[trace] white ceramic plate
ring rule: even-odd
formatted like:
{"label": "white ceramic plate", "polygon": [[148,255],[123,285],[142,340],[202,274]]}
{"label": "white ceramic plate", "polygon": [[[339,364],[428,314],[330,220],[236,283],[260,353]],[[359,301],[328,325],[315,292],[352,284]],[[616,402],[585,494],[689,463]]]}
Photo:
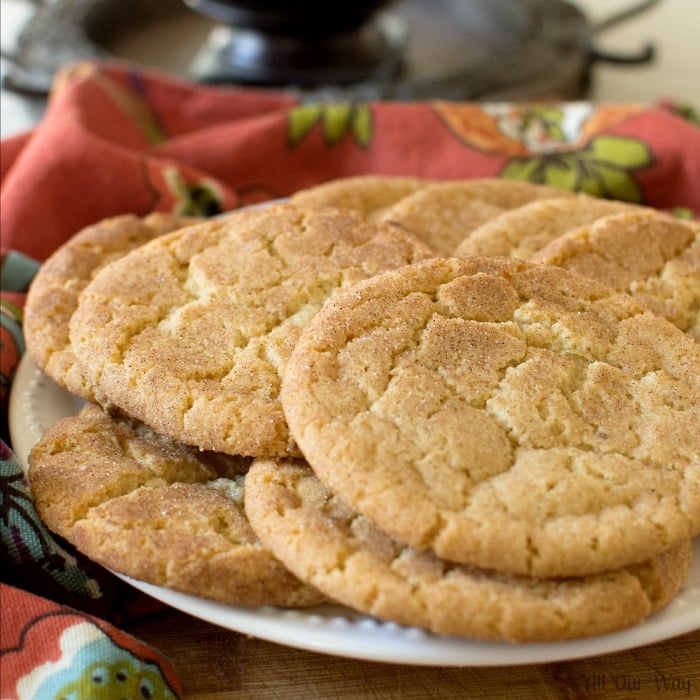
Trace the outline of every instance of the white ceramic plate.
{"label": "white ceramic plate", "polygon": [[[193,616],[234,631],[288,646],[326,654],[375,661],[428,666],[483,666],[545,663],[601,655],[658,642],[700,628],[700,537],[694,541],[694,561],[690,576],[684,588],[667,608],[633,628],[603,636],[555,643],[512,644],[479,642],[458,638],[440,637],[418,629],[382,622],[341,607],[324,606],[305,610],[287,610],[269,607],[245,608],[221,604],[122,576],[125,581],[156,599]],[[19,365],[10,399],[10,433],[15,452],[24,466],[31,448],[50,424],[79,410],[81,402],[53,383],[25,356]]]}

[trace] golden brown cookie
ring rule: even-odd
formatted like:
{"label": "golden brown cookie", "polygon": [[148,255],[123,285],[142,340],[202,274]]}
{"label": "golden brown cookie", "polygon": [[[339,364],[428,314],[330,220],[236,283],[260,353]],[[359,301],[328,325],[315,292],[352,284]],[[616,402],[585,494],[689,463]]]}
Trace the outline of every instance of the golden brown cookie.
{"label": "golden brown cookie", "polygon": [[298,206],[309,207],[330,206],[338,208],[350,208],[360,212],[369,218],[379,216],[385,209],[404,197],[435,181],[427,179],[407,176],[373,175],[361,175],[339,178],[297,191],[289,198],[289,202]]}
{"label": "golden brown cookie", "polygon": [[196,222],[198,219],[163,213],[154,213],[142,218],[128,214],[102,220],[79,231],[45,261],[33,279],[25,302],[23,327],[27,351],[39,368],[52,379],[72,393],[88,400],[93,398],[92,389],[77,364],[69,338],[69,319],[77,305],[80,292],[103,266],[158,236]]}
{"label": "golden brown cookie", "polygon": [[589,278],[556,267],[497,257],[433,259],[378,276],[334,297],[304,329],[287,365],[280,398],[293,436],[319,478],[359,512],[397,540],[419,549],[432,548],[440,558],[505,572],[549,577],[586,575],[646,560],[700,533],[700,344],[664,319],[647,311],[635,300]]}
{"label": "golden brown cookie", "polygon": [[521,181],[493,178],[478,178],[466,180],[441,182],[424,187],[401,199],[382,213],[380,220],[398,222],[410,229],[443,255],[452,255],[456,249],[475,229],[504,212],[532,201],[549,198],[574,197],[573,193],[558,188]]}
{"label": "golden brown cookie", "polygon": [[654,210],[630,212],[604,217],[587,226],[582,226],[555,239],[532,257],[533,261],[554,265],[579,272],[632,295],[647,308],[663,316],[687,333],[700,341],[700,223],[680,220]]}
{"label": "golden brown cookie", "polygon": [[346,605],[385,620],[426,628],[436,633],[513,642],[551,641],[604,634],[634,625],[669,603],[688,577],[692,553],[688,541],[641,564],[580,578],[540,579],[496,573],[445,562],[429,552],[421,552],[399,544],[335,497],[302,461],[256,459],[246,477],[246,512],[257,535],[298,577]]}
{"label": "golden brown cookie", "polygon": [[243,211],[163,236],[102,269],[83,293],[70,325],[71,342],[100,403],[117,407],[162,434],[207,449],[252,456],[284,455],[296,452],[278,400],[281,372],[302,328],[333,292],[378,273],[435,255],[423,243],[395,224],[369,224],[360,214],[349,210],[300,208],[285,204],[264,209]]}
{"label": "golden brown cookie", "polygon": [[602,217],[621,212],[641,209],[636,205],[627,203],[596,198],[585,194],[579,194],[574,197],[559,197],[534,201],[504,212],[480,226],[458,245],[455,251],[455,256],[470,255],[497,255],[517,258],[526,260],[558,236]]}
{"label": "golden brown cookie", "polygon": [[247,466],[242,461],[200,451],[164,438],[133,421],[109,416],[94,404],[87,404],[78,416],[69,417],[51,426],[30,454],[29,480],[37,511],[48,527],[68,540],[89,557],[110,569],[154,584],[231,604],[301,606],[317,604],[324,596],[291,575],[257,539],[243,512],[243,473]]}

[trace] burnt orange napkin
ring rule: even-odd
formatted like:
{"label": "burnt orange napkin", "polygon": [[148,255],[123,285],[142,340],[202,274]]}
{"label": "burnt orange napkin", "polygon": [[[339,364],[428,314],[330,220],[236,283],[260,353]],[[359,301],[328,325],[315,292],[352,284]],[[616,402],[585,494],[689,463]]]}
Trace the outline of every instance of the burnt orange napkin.
{"label": "burnt orange napkin", "polygon": [[[0,206],[3,264],[0,351],[2,368],[0,400],[5,402],[22,349],[22,301],[35,266],[81,227],[106,217],[124,213],[143,215],[154,210],[210,215],[252,203],[286,196],[296,190],[338,177],[360,174],[403,174],[445,179],[488,176],[521,179],[654,206],[691,217],[700,214],[700,129],[694,113],[675,104],[512,103],[408,102],[303,102],[292,92],[198,86],[150,70],[119,63],[80,63],[58,73],[44,120],[32,131],[1,141],[2,186]],[[0,442],[2,473],[2,574],[2,609],[2,698],[20,697],[22,687],[90,697],[90,666],[140,673],[167,698],[179,692],[168,663],[121,633],[111,611],[118,596],[113,583],[48,533],[32,511],[31,499],[9,445]]]}
{"label": "burnt orange napkin", "polygon": [[45,120],[32,133],[2,142],[2,186],[0,207],[2,246],[42,259],[80,227],[105,217],[127,212],[142,214],[155,210],[175,210],[192,213],[215,213],[257,201],[289,195],[294,190],[337,177],[361,173],[410,174],[438,178],[501,176],[547,183],[664,208],[685,207],[700,213],[700,129],[677,111],[659,105],[570,103],[566,104],[474,104],[439,101],[430,102],[302,103],[291,93],[200,86],[128,65],[84,63],[68,68],[57,76]]}

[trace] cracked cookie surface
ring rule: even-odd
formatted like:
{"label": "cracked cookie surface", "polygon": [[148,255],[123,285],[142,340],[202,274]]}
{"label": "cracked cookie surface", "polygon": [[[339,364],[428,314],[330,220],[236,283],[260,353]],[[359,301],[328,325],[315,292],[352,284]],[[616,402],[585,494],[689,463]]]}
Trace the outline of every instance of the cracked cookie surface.
{"label": "cracked cookie surface", "polygon": [[419,549],[432,548],[441,558],[506,572],[551,577],[589,574],[642,561],[698,534],[700,522],[700,345],[666,320],[645,310],[636,300],[591,279],[559,268],[509,259],[485,258],[436,259],[383,274],[331,299],[304,330],[287,365],[280,398],[292,433],[318,477],[357,511],[399,541]]}
{"label": "cracked cookie surface", "polygon": [[532,261],[555,265],[581,273],[630,294],[652,311],[666,318],[682,330],[700,341],[700,223],[680,220],[654,210],[606,216],[587,226],[581,226],[560,236],[532,256]]}
{"label": "cracked cookie surface", "polygon": [[128,214],[102,220],[79,231],[44,262],[32,281],[24,308],[23,330],[28,352],[37,366],[57,383],[81,398],[93,400],[93,392],[76,359],[69,337],[69,320],[77,306],[80,293],[102,267],[158,236],[196,222],[195,218],[157,212],[142,218]]}
{"label": "cracked cookie surface", "polygon": [[688,541],[641,564],[580,578],[540,579],[496,573],[449,563],[434,556],[399,544],[358,514],[322,485],[307,464],[299,460],[255,460],[246,478],[246,512],[260,539],[297,575],[335,599],[362,612],[402,624],[420,626],[437,633],[514,642],[552,641],[609,633],[641,622],[646,616],[664,607],[680,589],[688,574],[691,555]]}
{"label": "cracked cookie surface", "polygon": [[573,197],[574,193],[558,188],[521,181],[492,178],[476,178],[434,183],[400,199],[381,214],[378,220],[395,221],[405,226],[443,255],[453,255],[458,247],[476,228],[506,211],[532,201],[554,197],[561,198]]}
{"label": "cracked cookie surface", "polygon": [[619,201],[600,199],[584,194],[578,194],[574,197],[556,197],[534,201],[504,212],[475,229],[455,250],[455,256],[472,255],[506,256],[526,260],[556,238],[572,229],[588,224],[604,216],[640,208],[639,206]]}
{"label": "cracked cookie surface", "polygon": [[70,337],[84,372],[96,389],[96,398],[102,405],[114,405],[164,435],[204,448],[233,454],[270,456],[296,453],[278,400],[281,372],[302,328],[333,292],[380,272],[433,256],[434,252],[409,233],[394,224],[370,224],[358,213],[349,210],[299,208],[289,204],[264,209],[243,211],[162,237],[104,268],[84,291],[70,324]]}
{"label": "cracked cookie surface", "polygon": [[29,482],[38,512],[49,528],[76,546],[84,554],[112,570],[155,584],[230,604],[304,606],[322,602],[325,596],[296,579],[258,540],[243,511],[244,475],[249,463],[232,457],[203,452],[157,435],[135,421],[110,416],[95,404],[87,404],[79,415],[66,418],[50,427],[30,454]]}
{"label": "cracked cookie surface", "polygon": [[372,175],[360,175],[339,178],[300,190],[290,196],[289,202],[297,206],[312,207],[330,206],[334,207],[355,209],[370,218],[378,217],[388,208],[404,197],[434,182],[434,180],[408,176]]}

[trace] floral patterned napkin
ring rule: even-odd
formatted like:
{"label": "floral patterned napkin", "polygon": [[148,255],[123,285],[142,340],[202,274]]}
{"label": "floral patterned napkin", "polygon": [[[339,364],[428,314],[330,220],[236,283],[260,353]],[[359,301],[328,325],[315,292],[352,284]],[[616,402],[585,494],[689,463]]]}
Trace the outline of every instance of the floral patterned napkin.
{"label": "floral patterned napkin", "polygon": [[23,351],[21,326],[24,295],[38,264],[77,230],[100,219],[124,213],[143,215],[156,210],[208,216],[241,206],[280,197],[333,178],[361,174],[411,175],[442,179],[488,176],[527,180],[658,207],[689,218],[700,215],[700,129],[697,114],[674,103],[642,104],[548,103],[374,102],[303,102],[294,93],[197,85],[129,64],[90,62],[67,67],[57,75],[46,115],[36,129],[1,141],[0,228],[2,235],[2,287],[0,313],[0,434],[2,561],[0,652],[2,698],[105,698],[120,689],[119,697],[172,698],[181,694],[175,669],[162,655],[122,631],[131,619],[152,612],[160,605],[138,593],[54,537],[37,518],[21,468],[11,450],[7,419],[7,401],[14,373]]}

